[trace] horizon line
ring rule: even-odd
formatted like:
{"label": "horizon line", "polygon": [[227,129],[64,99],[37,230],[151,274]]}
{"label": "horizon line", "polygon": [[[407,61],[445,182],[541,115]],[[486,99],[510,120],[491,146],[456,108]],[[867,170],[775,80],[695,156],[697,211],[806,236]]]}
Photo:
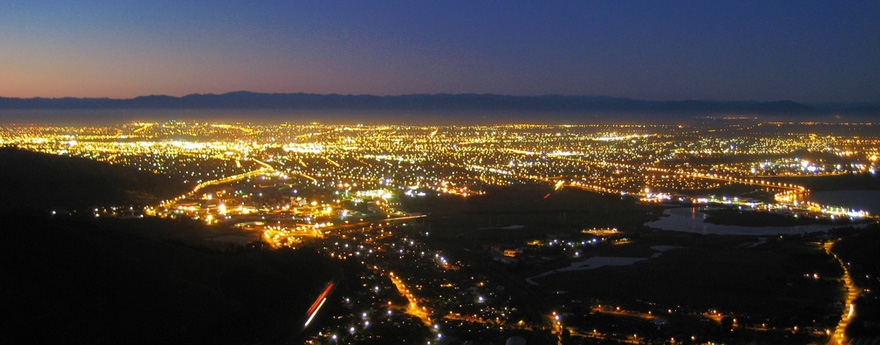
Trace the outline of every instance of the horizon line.
{"label": "horizon line", "polygon": [[797,104],[812,105],[837,104],[844,105],[880,105],[880,101],[858,101],[846,102],[838,101],[816,102],[801,102],[788,99],[766,100],[742,99],[699,99],[691,98],[669,99],[647,99],[619,96],[595,95],[577,95],[557,94],[523,95],[492,93],[479,93],[473,92],[451,93],[444,92],[432,93],[411,93],[383,95],[379,94],[354,94],[332,93],[296,92],[264,92],[245,90],[237,90],[219,93],[190,93],[180,96],[164,94],[148,94],[131,97],[90,97],[70,96],[48,97],[44,96],[22,97],[9,97],[0,95],[0,99],[37,100],[63,100],[67,99],[123,101],[154,97],[173,98],[179,99],[197,96],[221,96],[235,94],[280,95],[340,96],[345,97],[365,97],[388,98],[414,96],[492,96],[512,98],[539,98],[550,97],[573,98],[588,98],[645,102],[696,102],[719,103],[779,103],[788,102]]}

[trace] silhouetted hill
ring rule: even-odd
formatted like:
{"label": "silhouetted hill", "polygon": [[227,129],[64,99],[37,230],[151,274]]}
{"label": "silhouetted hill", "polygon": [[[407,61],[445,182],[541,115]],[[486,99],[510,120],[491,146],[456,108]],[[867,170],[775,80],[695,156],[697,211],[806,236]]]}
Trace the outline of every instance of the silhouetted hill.
{"label": "silhouetted hill", "polygon": [[179,97],[154,95],[125,99],[91,98],[0,98],[0,109],[289,109],[312,110],[379,110],[426,111],[435,110],[530,111],[583,112],[634,112],[653,113],[776,114],[848,114],[861,115],[880,114],[880,104],[872,103],[808,105],[787,101],[761,102],[707,101],[692,100],[670,101],[651,101],[609,97],[548,95],[544,96],[516,96],[485,94],[416,94],[392,96],[286,93],[259,93],[239,91],[222,94],[195,94]]}
{"label": "silhouetted hill", "polygon": [[[274,343],[296,336],[302,326],[305,312],[326,283],[338,274],[338,264],[313,252],[242,247],[236,250],[218,251],[176,242],[151,240],[113,227],[124,226],[125,222],[108,225],[93,219],[0,212],[3,227],[0,233],[0,311],[0,337],[5,344],[113,344]],[[157,220],[166,228],[191,228],[191,224],[168,220]]]}
{"label": "silhouetted hill", "polygon": [[326,283],[341,273],[339,264],[313,252],[263,249],[260,244],[237,245],[221,250],[200,246],[186,239],[224,232],[189,220],[96,218],[61,215],[51,216],[45,210],[51,208],[84,209],[96,205],[155,201],[163,194],[177,195],[187,188],[162,176],[83,159],[37,153],[4,147],[0,151],[0,278],[0,341],[6,344],[43,344],[66,343],[89,344],[226,343],[274,343],[297,337],[308,307]]}
{"label": "silhouetted hill", "polygon": [[80,210],[101,206],[120,205],[144,205],[157,203],[161,200],[179,195],[189,190],[189,186],[165,176],[141,171],[131,168],[107,164],[83,158],[78,158],[33,152],[4,146],[0,151],[0,205],[0,209],[21,208]]}

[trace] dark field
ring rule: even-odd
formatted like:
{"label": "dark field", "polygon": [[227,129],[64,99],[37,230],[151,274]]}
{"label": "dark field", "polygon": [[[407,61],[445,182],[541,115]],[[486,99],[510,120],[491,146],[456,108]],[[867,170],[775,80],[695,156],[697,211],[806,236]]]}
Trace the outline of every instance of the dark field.
{"label": "dark field", "polygon": [[[658,257],[628,266],[606,267],[591,270],[563,273],[537,279],[542,286],[569,291],[573,294],[622,303],[635,300],[650,301],[666,305],[686,305],[695,310],[719,309],[736,313],[748,313],[758,315],[774,315],[784,310],[787,315],[808,317],[802,323],[818,315],[835,315],[839,309],[833,303],[840,300],[840,285],[835,279],[841,275],[840,267],[817,246],[799,241],[774,238],[751,249],[746,242],[739,244],[724,238],[711,239],[701,238],[694,241],[676,239],[677,245],[683,247],[668,250]],[[603,256],[628,256],[645,257],[646,246],[656,239],[643,235],[636,244],[617,246],[632,248],[599,253]],[[670,238],[656,243],[670,244]],[[819,274],[820,279],[813,279],[813,273]]]}
{"label": "dark field", "polygon": [[[566,325],[587,332],[594,329],[603,334],[636,332],[649,339],[680,338],[730,339],[733,344],[749,339],[761,344],[787,343],[796,344],[822,340],[821,335],[811,333],[834,328],[844,307],[840,302],[843,298],[842,271],[838,263],[823,250],[818,237],[767,237],[703,235],[653,230],[641,225],[662,213],[661,207],[639,204],[613,196],[604,196],[573,189],[553,191],[543,186],[510,188],[490,196],[446,202],[436,199],[411,200],[413,207],[431,215],[419,231],[430,231],[432,245],[465,262],[485,262],[474,268],[520,294],[519,298],[543,313],[550,313],[549,306],[560,306],[565,313]],[[608,266],[595,269],[560,273],[534,279],[538,286],[525,283],[526,279],[592,257],[626,257],[647,259],[628,266]],[[547,247],[546,241],[556,238],[564,242],[588,241],[593,237],[579,231],[591,228],[617,228],[621,232],[596,245]],[[495,248],[519,248],[523,250],[515,264],[504,264],[491,259]],[[600,305],[623,307],[624,313],[601,313],[593,309]],[[720,330],[737,318],[735,332]],[[806,331],[793,335],[790,330],[796,326]],[[545,245],[535,246],[525,244],[537,240],[543,241]],[[716,310],[713,319],[704,314]],[[662,327],[653,323],[662,319]],[[663,246],[663,253],[653,246]]]}

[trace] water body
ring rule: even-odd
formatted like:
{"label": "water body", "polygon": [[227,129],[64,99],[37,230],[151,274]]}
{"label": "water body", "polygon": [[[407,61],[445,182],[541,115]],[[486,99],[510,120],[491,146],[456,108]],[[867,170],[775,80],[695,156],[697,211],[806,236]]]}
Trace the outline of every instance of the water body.
{"label": "water body", "polygon": [[581,261],[572,262],[570,266],[549,271],[526,279],[529,284],[536,285],[540,285],[532,279],[564,272],[595,269],[600,267],[609,266],[622,266],[631,265],[637,262],[647,260],[647,258],[633,257],[603,257],[597,256]]}
{"label": "water body", "polygon": [[699,211],[710,209],[704,205],[699,207],[670,208],[664,211],[664,217],[652,222],[645,223],[646,226],[663,230],[690,232],[704,234],[739,235],[774,236],[775,235],[796,235],[817,232],[824,232],[839,226],[829,225],[808,225],[781,227],[775,227],[771,226],[763,227],[756,227],[721,225],[713,224],[704,222],[708,215]]}
{"label": "water body", "polygon": [[839,191],[829,191],[811,192],[807,199],[810,201],[825,205],[832,205],[845,207],[858,210],[864,210],[873,215],[880,215],[880,190],[841,190]]}

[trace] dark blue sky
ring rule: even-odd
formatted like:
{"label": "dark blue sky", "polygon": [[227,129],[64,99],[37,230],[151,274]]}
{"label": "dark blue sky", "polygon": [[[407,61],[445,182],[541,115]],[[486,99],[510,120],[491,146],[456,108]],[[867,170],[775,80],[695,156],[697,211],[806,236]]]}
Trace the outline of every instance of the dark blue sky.
{"label": "dark blue sky", "polygon": [[10,1],[0,3],[0,97],[101,97],[124,98],[153,94],[221,93],[238,90],[287,93],[292,92],[390,95],[417,93],[489,93],[519,95],[600,95],[655,100],[711,99],[722,100],[791,100],[801,102],[880,102],[880,1],[403,1],[188,1],[182,0],[130,2],[118,1]]}

